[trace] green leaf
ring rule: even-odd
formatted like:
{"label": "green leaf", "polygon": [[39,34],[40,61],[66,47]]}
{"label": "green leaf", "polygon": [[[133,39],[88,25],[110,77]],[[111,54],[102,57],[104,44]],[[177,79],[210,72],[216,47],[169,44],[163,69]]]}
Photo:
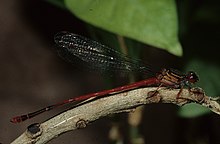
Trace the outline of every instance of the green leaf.
{"label": "green leaf", "polygon": [[191,118],[200,116],[205,114],[210,113],[210,110],[207,108],[197,104],[191,103],[192,104],[188,104],[182,107],[181,108],[179,111],[179,115],[186,118]]}
{"label": "green leaf", "polygon": [[81,19],[93,25],[98,27],[120,35],[125,36],[150,45],[160,48],[164,49],[171,53],[179,56],[182,55],[182,51],[181,46],[178,40],[178,31],[176,6],[174,0],[112,0],[65,0],[66,7],[76,16]]}

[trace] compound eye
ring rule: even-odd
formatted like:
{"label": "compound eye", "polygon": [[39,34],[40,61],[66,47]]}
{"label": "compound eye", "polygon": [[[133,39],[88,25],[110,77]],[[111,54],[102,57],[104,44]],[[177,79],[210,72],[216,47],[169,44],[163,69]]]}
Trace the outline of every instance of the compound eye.
{"label": "compound eye", "polygon": [[189,73],[188,71],[187,77],[188,81],[192,83],[195,83],[199,81],[199,79],[196,73],[192,71],[190,71]]}

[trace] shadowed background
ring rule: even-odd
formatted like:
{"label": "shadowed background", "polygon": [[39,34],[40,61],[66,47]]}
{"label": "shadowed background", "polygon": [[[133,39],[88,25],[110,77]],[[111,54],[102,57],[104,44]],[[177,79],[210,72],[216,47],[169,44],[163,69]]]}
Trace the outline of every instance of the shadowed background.
{"label": "shadowed background", "polygon": [[[43,107],[68,98],[72,96],[76,96],[105,89],[106,88],[102,78],[98,74],[92,75],[85,71],[81,71],[76,66],[72,66],[58,57],[54,48],[53,36],[58,32],[64,30],[71,30],[79,34],[86,35],[84,23],[77,19],[73,15],[66,11],[56,7],[44,1],[30,1],[24,0],[18,1],[14,0],[0,1],[0,82],[0,113],[1,117],[0,122],[0,143],[9,143],[21,134],[30,123],[41,122],[64,110],[65,108],[51,111],[29,121],[19,124],[13,124],[8,121],[11,117],[36,110]],[[214,114],[189,120],[180,118],[176,116],[176,106],[163,104],[165,105],[154,105],[146,106],[145,115],[141,126],[141,130],[148,144],[155,143],[173,144],[182,142],[183,143],[188,142],[190,138],[194,137],[197,143],[203,142],[207,143],[220,142],[217,133],[219,126],[219,117]],[[108,131],[111,125],[110,118],[103,118],[90,125],[85,129],[67,133],[51,141],[50,143],[107,143],[108,139]],[[158,51],[159,55],[162,55],[161,60],[173,61],[175,57],[165,53],[164,51]],[[119,114],[123,121],[122,128],[126,120],[127,114]],[[126,132],[126,125],[122,131]],[[167,125],[162,125],[164,121]]]}

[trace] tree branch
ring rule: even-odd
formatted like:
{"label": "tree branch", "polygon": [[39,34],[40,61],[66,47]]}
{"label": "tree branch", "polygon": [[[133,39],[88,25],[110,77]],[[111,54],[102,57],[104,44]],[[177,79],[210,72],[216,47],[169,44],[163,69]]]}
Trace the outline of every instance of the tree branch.
{"label": "tree branch", "polygon": [[220,111],[219,98],[212,98],[205,95],[202,89],[198,88],[190,89],[192,90],[184,89],[181,93],[179,99],[175,99],[180,89],[172,89],[162,88],[158,91],[154,91],[158,88],[152,87],[145,88],[141,88],[124,92],[114,94],[110,96],[105,97],[85,103],[65,112],[58,115],[43,123],[30,125],[26,131],[20,136],[11,143],[14,144],[18,144],[35,143],[39,144],[46,143],[52,139],[65,132],[81,128],[85,128],[89,124],[98,119],[112,114],[124,112],[129,112],[134,111],[136,107],[147,104],[156,103],[172,103],[177,105],[182,106],[188,103],[197,103],[202,105],[208,108],[214,112],[220,115]]}

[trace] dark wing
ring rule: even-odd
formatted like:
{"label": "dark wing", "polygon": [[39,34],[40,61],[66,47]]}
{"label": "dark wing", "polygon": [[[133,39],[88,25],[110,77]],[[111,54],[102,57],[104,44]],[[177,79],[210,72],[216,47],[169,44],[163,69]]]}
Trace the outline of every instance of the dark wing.
{"label": "dark wing", "polygon": [[85,62],[90,66],[94,68],[96,68],[100,70],[116,71],[135,72],[140,72],[145,73],[149,72],[149,68],[144,65],[138,60],[134,60],[115,50],[92,40],[79,35],[67,32],[61,32],[57,34],[56,34],[54,38],[57,48],[58,54],[65,60],[71,63],[74,63],[76,57]]}

